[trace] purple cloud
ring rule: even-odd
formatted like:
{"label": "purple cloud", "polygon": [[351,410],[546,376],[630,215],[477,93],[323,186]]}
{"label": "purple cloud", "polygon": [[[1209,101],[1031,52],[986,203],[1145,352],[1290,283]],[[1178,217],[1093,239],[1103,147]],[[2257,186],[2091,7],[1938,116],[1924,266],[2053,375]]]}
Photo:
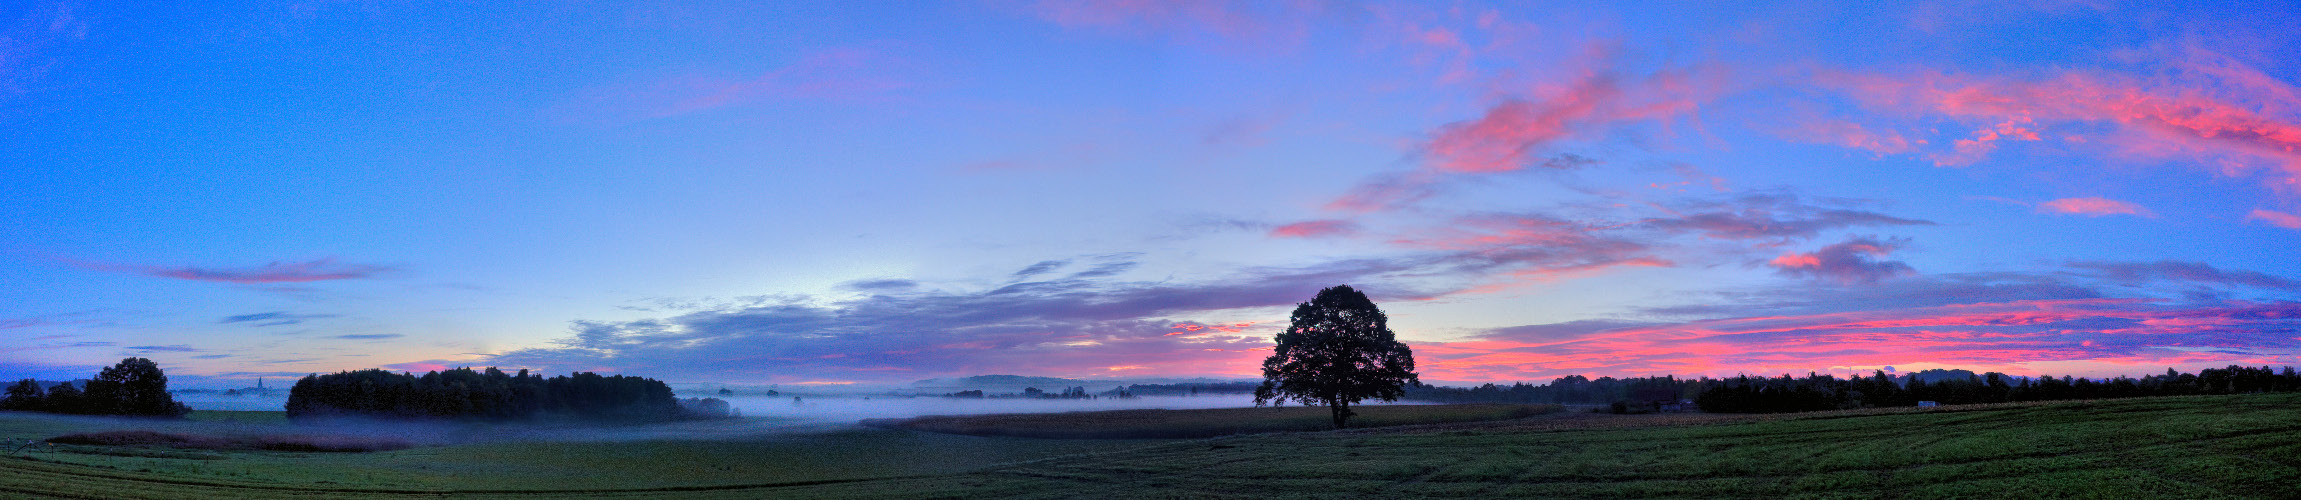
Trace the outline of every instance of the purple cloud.
{"label": "purple cloud", "polygon": [[1848,284],[1876,282],[1883,279],[1915,273],[1914,269],[1902,262],[1882,259],[1905,243],[1906,239],[1879,240],[1874,237],[1854,237],[1840,243],[1829,245],[1810,253],[1786,253],[1767,263],[1785,275],[1833,281]]}
{"label": "purple cloud", "polygon": [[[664,374],[669,377],[741,377],[762,380],[787,380],[800,375],[892,380],[979,373],[1029,365],[1042,372],[1073,376],[1129,373],[1243,375],[1254,367],[1255,349],[1267,347],[1266,332],[1209,330],[1193,335],[1170,335],[1181,325],[1212,324],[1186,319],[1215,311],[1291,306],[1329,285],[1395,282],[1385,274],[1416,268],[1420,263],[1365,259],[1298,268],[1251,268],[1218,283],[1176,283],[1109,280],[1110,270],[1131,267],[1132,261],[1111,261],[1061,279],[1014,283],[976,291],[908,289],[883,291],[855,299],[820,303],[803,297],[711,307],[674,316],[627,321],[577,321],[555,347],[515,350],[492,357],[488,364],[559,370],[603,369]],[[1401,285],[1370,286],[1382,300],[1426,298],[1430,294]]]}
{"label": "purple cloud", "polygon": [[285,312],[266,312],[241,315],[230,316],[218,321],[222,324],[253,323],[249,326],[263,327],[289,325],[302,323],[306,320],[336,317],[336,315],[328,314],[293,314]]}
{"label": "purple cloud", "polygon": [[2301,281],[2252,271],[2234,270],[2223,270],[2203,263],[2164,260],[2155,262],[2072,262],[2069,267],[2093,272],[2102,278],[2126,284],[2132,284],[2154,281],[2174,281],[2285,290],[2301,290]]}
{"label": "purple cloud", "polygon": [[1912,226],[1935,225],[1929,221],[1900,218],[1874,212],[1838,207],[1820,206],[1801,202],[1794,194],[1756,194],[1738,197],[1724,202],[1703,202],[1692,204],[1671,217],[1651,218],[1643,221],[1644,226],[1673,231],[1693,232],[1718,239],[1811,238],[1824,231],[1861,226]]}

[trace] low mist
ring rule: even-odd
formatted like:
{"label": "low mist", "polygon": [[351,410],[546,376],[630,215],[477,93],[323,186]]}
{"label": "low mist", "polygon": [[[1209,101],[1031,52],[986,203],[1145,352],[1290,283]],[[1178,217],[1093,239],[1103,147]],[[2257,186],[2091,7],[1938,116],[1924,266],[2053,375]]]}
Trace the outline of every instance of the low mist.
{"label": "low mist", "polygon": [[[445,421],[411,421],[359,418],[334,418],[290,424],[265,418],[233,416],[211,417],[196,421],[145,421],[59,416],[81,422],[87,430],[146,429],[213,435],[286,435],[341,436],[401,440],[425,446],[497,441],[586,441],[743,439],[852,430],[863,419],[1010,413],[1044,413],[1138,409],[1201,409],[1251,407],[1254,399],[1248,394],[1208,394],[1192,396],[1148,396],[1128,398],[1064,399],[1012,397],[964,398],[921,395],[747,395],[719,396],[700,391],[680,397],[716,397],[729,402],[741,414],[741,418],[624,425],[555,421],[509,423]],[[284,412],[285,392],[265,394],[180,393],[176,398],[197,410]]]}
{"label": "low mist", "polygon": [[930,415],[962,415],[1008,413],[1040,413],[1137,409],[1178,409],[1253,407],[1253,396],[1245,394],[1216,394],[1198,396],[1077,399],[999,398],[958,398],[931,396],[855,396],[808,398],[749,396],[724,397],[746,417],[766,417],[830,423],[851,423],[870,418],[901,418]]}
{"label": "low mist", "polygon": [[249,394],[236,394],[230,395],[213,392],[180,392],[172,394],[175,400],[185,404],[196,410],[225,411],[284,411],[288,395],[286,391],[272,391],[269,395]]}

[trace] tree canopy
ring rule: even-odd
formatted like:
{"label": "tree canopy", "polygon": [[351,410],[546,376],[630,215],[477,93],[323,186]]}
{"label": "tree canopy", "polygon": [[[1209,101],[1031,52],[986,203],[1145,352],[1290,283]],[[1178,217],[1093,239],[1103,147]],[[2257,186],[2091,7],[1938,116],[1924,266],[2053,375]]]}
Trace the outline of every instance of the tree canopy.
{"label": "tree canopy", "polygon": [[187,406],[174,400],[167,388],[167,377],[154,361],[138,357],[130,357],[113,366],[102,369],[96,377],[88,381],[84,390],[66,382],[43,391],[35,381],[28,379],[18,381],[7,389],[6,398],[0,401],[0,409],[59,413],[161,417],[180,417],[191,412]]}
{"label": "tree canopy", "polygon": [[1311,301],[1299,304],[1292,314],[1289,327],[1275,337],[1276,348],[1263,364],[1264,382],[1255,392],[1257,405],[1283,404],[1290,399],[1308,405],[1330,406],[1336,428],[1346,427],[1347,418],[1353,415],[1348,406],[1370,398],[1393,402],[1404,394],[1405,387],[1419,382],[1410,348],[1397,340],[1387,325],[1387,317],[1366,295],[1344,284],[1321,290]]}

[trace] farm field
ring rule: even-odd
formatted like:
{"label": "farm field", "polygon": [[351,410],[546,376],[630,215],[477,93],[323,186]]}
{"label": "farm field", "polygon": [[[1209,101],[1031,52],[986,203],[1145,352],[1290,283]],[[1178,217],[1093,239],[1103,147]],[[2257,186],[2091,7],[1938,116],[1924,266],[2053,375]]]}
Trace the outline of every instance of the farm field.
{"label": "farm field", "polygon": [[[1254,433],[1320,431],[1332,428],[1330,409],[1323,407],[1296,407],[1177,410],[1149,409],[1141,410],[920,417],[904,419],[876,419],[864,421],[866,426],[967,435],[1071,439],[1148,438],[1201,438]],[[1355,407],[1350,427],[1367,428],[1425,424],[1511,420],[1564,410],[1556,405],[1461,404],[1457,405],[1396,405]]]}
{"label": "farm field", "polygon": [[[1198,497],[1227,498],[1349,497],[1742,498],[2291,498],[2301,474],[2301,394],[2267,394],[1848,411],[1795,415],[1611,415],[1551,413],[1510,421],[1254,435],[1188,440],[1113,440],[976,437],[890,429],[849,429],[701,441],[653,438],[603,442],[488,442],[361,454],[207,452],[201,457],[136,457],[50,449],[0,459],[0,496],[108,498],[439,498],[613,498]],[[0,439],[85,430],[60,420],[0,416]]]}

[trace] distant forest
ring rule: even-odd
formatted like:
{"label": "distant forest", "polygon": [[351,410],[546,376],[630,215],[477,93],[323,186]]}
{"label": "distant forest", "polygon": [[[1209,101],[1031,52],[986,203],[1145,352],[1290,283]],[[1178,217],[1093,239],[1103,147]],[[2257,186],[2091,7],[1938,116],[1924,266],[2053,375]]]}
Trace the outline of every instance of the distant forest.
{"label": "distant forest", "polygon": [[480,372],[467,368],[431,372],[418,376],[375,369],[306,376],[292,387],[285,407],[289,418],[343,416],[507,420],[559,417],[608,421],[660,421],[699,418],[721,418],[735,415],[726,402],[715,398],[678,399],[665,382],[634,376],[606,376],[585,372],[547,378],[522,370],[512,375],[492,367]]}
{"label": "distant forest", "polygon": [[1473,388],[1410,386],[1404,399],[1458,403],[1478,402],[1582,404],[1616,404],[1616,411],[1651,411],[1669,403],[1690,399],[1703,411],[1719,413],[1775,413],[1918,405],[1922,401],[1957,404],[2184,395],[2301,391],[2301,374],[2290,368],[2231,366],[2188,374],[2169,369],[2164,374],[2133,378],[2121,376],[2104,380],[2067,377],[2015,377],[1993,372],[1977,375],[1961,370],[1937,370],[1896,376],[1877,371],[1871,376],[1842,379],[1829,375],[1682,379],[1670,376],[1617,379],[1605,376],[1595,380],[1577,375],[1557,379],[1546,385],[1517,384],[1510,386],[1489,384]]}
{"label": "distant forest", "polygon": [[[1195,396],[1203,394],[1251,394],[1260,383],[1254,382],[1219,382],[1215,383],[1142,384],[1121,385],[1099,393],[1092,393],[1084,386],[1070,386],[1059,392],[1049,392],[1033,387],[1027,387],[1019,394],[992,394],[982,390],[966,390],[943,394],[940,396],[954,398],[1000,398],[1011,397],[1037,399],[1062,399],[1129,398],[1148,396]],[[1013,376],[998,376],[1021,378]]]}

